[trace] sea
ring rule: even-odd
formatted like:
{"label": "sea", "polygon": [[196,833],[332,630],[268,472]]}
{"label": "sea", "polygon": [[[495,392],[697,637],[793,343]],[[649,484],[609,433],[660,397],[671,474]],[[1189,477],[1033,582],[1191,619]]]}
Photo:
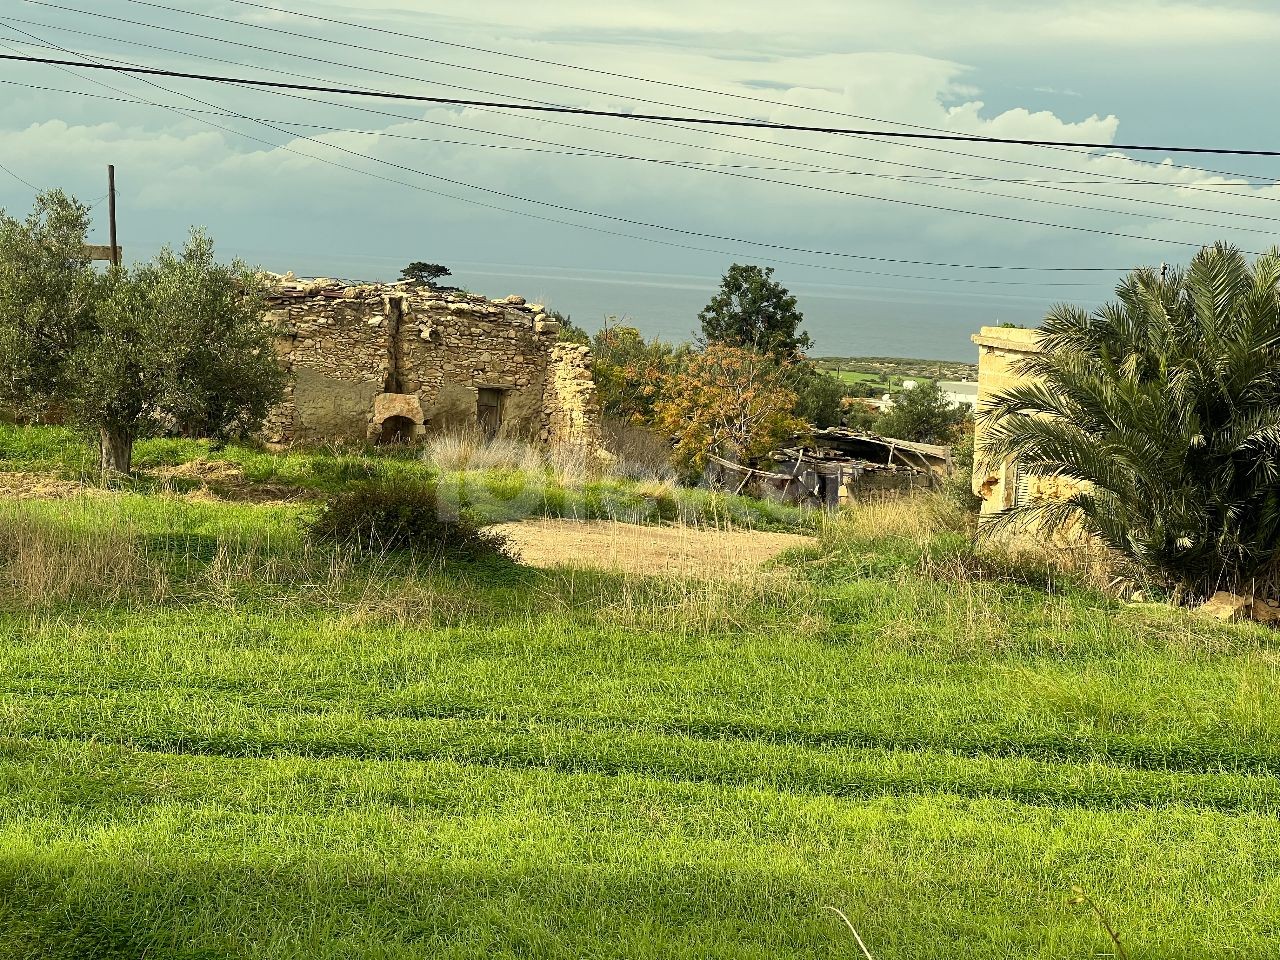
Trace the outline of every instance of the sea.
{"label": "sea", "polygon": [[[950,290],[925,291],[888,287],[864,287],[816,282],[787,283],[804,317],[804,327],[815,343],[809,354],[816,357],[899,357],[976,362],[977,350],[970,338],[982,326],[1007,322],[1035,327],[1053,304],[1053,297],[1013,296]],[[720,277],[452,262],[453,275],[448,283],[495,298],[515,293],[569,316],[576,324],[593,333],[609,317],[636,327],[645,335],[676,342],[693,339],[698,329],[698,313],[716,293]]]}

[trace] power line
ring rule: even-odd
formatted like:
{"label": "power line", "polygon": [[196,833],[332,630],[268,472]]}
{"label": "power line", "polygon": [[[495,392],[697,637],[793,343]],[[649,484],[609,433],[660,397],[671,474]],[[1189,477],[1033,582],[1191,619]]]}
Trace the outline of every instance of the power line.
{"label": "power line", "polygon": [[[421,79],[361,65],[345,64],[339,62],[284,50],[279,50],[219,37],[212,37],[162,25],[141,22],[66,6],[41,0],[26,0],[34,4],[97,17],[115,21],[212,41],[225,43],[321,63],[403,79],[417,81]],[[398,57],[439,66],[478,72],[489,75],[519,80],[523,82],[532,82],[567,89],[626,99],[627,95],[618,94],[527,77],[514,75],[461,64],[456,64],[389,50],[383,50],[349,42],[345,40],[319,42],[333,43],[356,50]],[[247,23],[213,15],[185,10],[145,0],[129,0],[140,5],[228,24],[260,30],[306,40],[318,41],[318,38],[288,30],[263,24]],[[984,159],[996,162],[1009,163],[1062,171],[1066,169],[1007,158],[989,157],[928,146],[924,144],[907,142],[904,145],[912,148],[976,159]],[[1125,199],[1133,203],[1164,206],[1174,209],[1201,210],[1205,209],[1183,204],[1179,204],[1168,201],[1129,197]],[[1095,195],[1088,191],[1080,191],[1046,184],[1030,183],[1027,185],[1035,189],[1089,196]],[[815,108],[804,108],[824,113],[849,117],[883,123],[891,122],[880,118]],[[438,82],[442,86],[488,96],[501,96],[490,91]],[[944,172],[934,168],[902,163],[898,161],[885,161],[877,158],[855,157],[870,162],[886,162],[902,166]],[[792,144],[785,147],[792,149],[839,155],[832,151],[826,151],[812,147]],[[683,105],[671,104],[665,101],[656,101],[632,96],[629,98],[645,103],[679,108]],[[727,136],[756,142],[769,143],[769,141],[762,141],[736,135],[720,130],[710,130],[709,132],[721,136]],[[1241,195],[1219,190],[1213,190],[1188,185],[1183,188],[1193,190],[1202,189],[1206,192],[1218,193],[1239,198]],[[123,41],[131,44],[174,52],[187,57],[187,52],[170,50],[164,48],[132,41]],[[1265,197],[1252,194],[1244,194],[1249,199],[1280,203],[1280,198]],[[280,8],[268,7],[256,4],[245,4],[284,13],[292,13],[296,16],[309,16]],[[901,125],[923,130],[931,130],[943,133],[948,132],[937,128],[907,123]],[[272,72],[314,80],[319,79],[270,68],[263,68]],[[749,99],[779,107],[786,107],[787,105],[761,98],[745,97]],[[1125,158],[1131,162],[1150,165],[1164,166],[1156,162],[1132,158]],[[527,98],[518,98],[527,102],[544,106],[556,106],[545,101],[531,100]],[[1225,171],[1203,170],[1203,172],[1227,176],[1242,176]],[[720,116],[749,120],[753,119],[716,111],[710,111]],[[1222,215],[1251,217],[1255,215],[1233,213],[1224,211],[1211,211]],[[59,29],[91,36],[100,36],[67,28],[55,27],[52,29]],[[485,50],[481,48],[467,48],[476,49],[497,56],[507,56],[499,51]],[[1125,182],[1125,178],[1107,174],[1100,174],[1109,179]],[[1215,225],[1197,223],[1193,221],[1185,221],[1198,226],[1210,226],[1216,229],[1224,229]],[[645,120],[661,125],[674,127],[678,125],[659,121]],[[1179,169],[1187,169],[1202,170],[1202,168],[1173,165]],[[208,56],[204,58],[226,63],[234,63]],[[432,38],[417,38],[432,42],[446,43]],[[361,25],[352,24],[344,24],[359,30]],[[689,88],[690,89],[713,93],[703,88]],[[1063,149],[1067,152],[1083,152],[1056,147],[1053,149]],[[1007,197],[1007,194],[993,194],[992,196]],[[1015,182],[1010,179],[1003,179],[1002,182]],[[342,23],[342,21],[331,20],[326,22]],[[875,137],[861,137],[860,139],[875,139]],[[1258,215],[1257,219],[1270,219]],[[729,96],[741,96],[734,94],[725,94]],[[244,67],[243,63],[234,65]],[[665,82],[661,82],[665,85],[672,85]],[[1035,200],[1034,198],[1018,198]],[[371,27],[366,29],[379,30]],[[327,18],[317,18],[323,20]]]}
{"label": "power line", "polygon": [[20,176],[7,166],[0,164],[0,170],[2,170],[16,180],[34,191],[39,192],[39,188],[34,185]]}
{"label": "power line", "polygon": [[[522,196],[445,177],[348,149],[328,142],[302,137],[307,140],[353,156],[432,179],[507,199],[511,199],[552,209],[675,234],[738,243],[786,252],[835,257],[854,256],[861,260],[863,256],[748,240],[597,212]],[[806,189],[937,211],[974,216],[1027,225],[1040,226],[1146,242],[1166,243],[1197,248],[1202,246],[1200,242],[1151,237],[1083,226],[1057,223],[982,211],[975,211],[895,198],[838,190],[811,185],[796,185]],[[244,114],[234,114],[242,119],[257,122],[290,136],[296,135]],[[74,66],[111,68],[106,64],[70,62]],[[212,104],[186,94],[179,94],[207,106]],[[25,31],[11,26],[12,30],[34,37]],[[169,94],[175,92],[152,83]],[[66,65],[64,60],[53,65]]]}
{"label": "power line", "polygon": [[[748,244],[765,248],[825,256],[841,256],[836,253],[772,244],[756,241],[748,241],[716,234],[712,234],[606,214],[520,196],[444,177],[354,151],[326,142],[304,137],[303,139],[318,143],[351,155],[434,179],[497,196],[583,215],[606,219],[624,224],[680,234]],[[1096,228],[1055,223],[982,211],[976,211],[896,198],[866,194],[813,185],[784,182],[788,186],[850,197],[910,206],[944,212],[956,213],[1030,225],[1043,226],[1148,242],[1172,243],[1198,248],[1203,244],[1193,241],[1182,241],[1109,231]],[[749,175],[717,170],[711,172],[769,183],[781,183],[767,178],[753,177]],[[296,136],[288,131],[273,127],[268,123],[239,113],[240,118],[260,123],[287,135]],[[1212,224],[1205,224],[1195,221],[1178,221],[1211,228],[1229,230],[1233,228]],[[111,68],[110,64],[72,62],[73,66]],[[127,61],[115,61],[125,73],[137,67]],[[1013,199],[1001,194],[991,194],[987,191],[966,190],[966,188],[951,187],[955,189]],[[35,39],[41,39],[19,28],[10,25],[10,29]],[[1100,210],[1081,205],[1057,203],[1056,205],[1085,209]],[[1270,232],[1256,228],[1234,228],[1254,232]],[[208,106],[209,104],[185,94],[180,94]],[[67,52],[66,48],[53,44],[53,48]],[[1126,215],[1118,211],[1101,210],[1105,212]],[[242,86],[234,80],[230,80],[231,85]],[[284,86],[297,87],[303,86],[290,84]],[[149,73],[147,68],[137,68]],[[157,88],[173,93],[165,88]]]}
{"label": "power line", "polygon": [[[199,39],[225,43],[260,51],[303,59],[332,66],[362,70],[403,79],[419,79],[359,65],[347,64],[327,59],[315,58],[285,50],[279,50],[222,38],[214,37],[159,25],[145,23],[87,11],[82,11],[56,4],[43,3],[38,0],[28,0],[43,5],[80,13],[89,13],[96,17],[137,26],[144,26]],[[1028,197],[1014,197],[1009,194],[956,186],[947,182],[928,182],[931,178],[912,178],[921,180],[923,185],[937,189],[951,189],[1004,199],[1024,200],[1124,216],[1128,216],[1130,212]],[[22,18],[10,17],[7,20],[113,42],[122,43],[186,57],[192,55],[186,51],[65,27],[41,23]],[[1209,209],[1164,200],[1135,197],[1121,198],[1130,203],[1209,213],[1219,215],[1280,222],[1280,218],[1262,215]],[[603,156],[654,163],[675,167],[698,169],[705,165],[651,158],[622,155],[605,151],[595,151],[590,148],[579,148],[573,145],[554,143],[549,145],[571,149],[586,149]],[[981,178],[996,182],[1024,185],[1037,189],[1083,196],[1096,197],[1097,193],[1090,191],[1074,190],[1049,184],[1033,182],[1028,183],[1011,178]],[[1266,229],[1250,228],[1233,228],[1222,225],[1184,219],[1163,217],[1170,222],[1206,227],[1218,230],[1242,229],[1248,232],[1268,233]],[[859,175],[877,178],[904,181],[909,175],[840,170],[828,167],[828,170],[848,175]],[[317,80],[321,78],[268,67],[264,68],[270,72],[303,79]],[[202,54],[201,58],[238,67],[245,68],[246,64]],[[760,181],[795,187],[803,186],[769,178],[755,177]],[[938,168],[908,164],[901,164],[908,167],[943,172]],[[740,169],[757,169],[746,165],[724,165]],[[822,171],[800,170],[784,171],[811,173]],[[863,157],[854,157],[872,162],[885,162]],[[946,177],[940,179],[957,180],[964,178]],[[161,5],[155,5],[167,10],[174,9]],[[720,173],[720,170],[703,171]],[[193,13],[192,16],[208,16]],[[214,17],[211,19],[220,20],[225,18]],[[488,94],[490,91],[478,91]],[[110,61],[114,58],[103,58]]]}
{"label": "power line", "polygon": [[[377,179],[489,209],[629,239],[637,239],[670,247],[733,257],[732,253],[683,243],[621,232],[504,207],[431,189],[418,184],[408,183],[309,154],[190,115],[180,108],[134,97],[138,102],[172,111],[216,128],[310,159]],[[342,152],[431,178],[512,199],[576,213],[604,218],[630,224],[687,235],[796,252],[862,259],[878,259],[864,255],[808,250],[722,236],[626,219],[518,196],[459,182],[362,154],[304,136],[302,139],[337,149]],[[983,284],[1002,286],[1093,286],[1090,284],[979,280],[964,278],[930,277],[846,268],[825,264],[805,263],[774,258],[775,262],[824,270],[936,282]],[[187,94],[180,94],[143,78],[146,83],[172,95],[183,96],[209,107],[219,107]],[[233,112],[236,117],[256,122],[290,136],[288,131],[272,127],[269,123]],[[38,41],[42,39],[16,27],[8,28]],[[86,55],[60,47],[56,48],[81,58]],[[93,81],[119,93],[131,94],[98,81]],[[79,79],[86,79],[63,66],[59,67]],[[89,67],[92,63],[72,62],[75,67]]]}
{"label": "power line", "polygon": [[[650,84],[755,102],[783,109],[795,109],[879,123],[894,123],[907,128],[944,133],[950,132],[942,128],[824,108],[782,102],[765,98],[710,89],[651,78],[646,78],[446,41],[431,37],[406,33],[314,15],[244,0],[230,0],[240,5],[338,25],[355,30],[364,30],[497,56]],[[462,64],[449,63],[402,52],[368,47],[345,40],[330,40],[263,24],[234,20],[205,13],[185,10],[145,0],[128,0],[136,4],[181,14],[328,44],[335,44],[358,50],[491,75],[646,103],[684,108],[680,105],[527,77],[502,73]],[[1224,176],[1252,179],[1249,175],[1174,164],[1177,169],[1191,169]],[[1000,162],[1019,163],[1023,161],[961,153],[957,155]],[[1146,165],[1164,166],[1163,162],[1127,157],[1128,161]],[[41,0],[26,0],[26,2],[68,10],[75,9]],[[1058,146],[1053,149],[1090,155],[1087,151],[1065,146]],[[719,111],[709,111],[718,115],[743,119],[753,119]],[[181,32],[173,28],[150,24],[139,24],[159,29]],[[937,149],[918,144],[906,144],[917,149]],[[548,105],[543,101],[528,101]]]}
{"label": "power line", "polygon": [[[987,218],[993,218],[1003,220],[1012,221],[1012,223],[1024,223],[1040,225],[1045,225],[1062,229],[1087,230],[1087,232],[1104,234],[1129,239],[1143,239],[1143,242],[1153,238],[1135,236],[1135,234],[1127,234],[1110,232],[1103,230],[1091,228],[1075,227],[1071,225],[1044,223],[1044,221],[1032,220],[1025,218],[1015,218],[1015,216],[1007,216],[984,211],[978,211],[955,209],[955,207],[949,207],[927,204],[920,204],[920,202],[901,200],[901,198],[889,197],[882,197],[849,191],[840,191],[840,189],[814,186],[814,184],[800,184],[788,182],[785,180],[775,180],[770,178],[758,177],[753,177],[753,175],[727,172],[723,170],[702,170],[706,173],[714,173],[754,180],[758,182],[775,184],[802,189],[809,189],[813,191],[832,193],[836,195],[863,198],[863,200],[876,200],[893,204],[906,204],[906,205],[923,207],[927,209],[944,211],[976,216],[987,216]],[[956,187],[951,184],[924,183],[924,186],[939,188],[958,189],[962,192],[975,193],[981,196],[989,196],[1001,198],[1005,198],[1005,200],[1024,200],[1024,198],[1012,197],[1003,193],[997,193],[989,191],[980,191],[976,189],[961,187]],[[1233,228],[1220,224],[1207,224],[1197,220],[1184,220],[1173,218],[1161,218],[1179,223],[1183,223],[1191,225],[1195,227],[1205,227],[1224,230],[1239,229],[1254,233],[1270,233],[1270,230],[1263,228]],[[1045,202],[1057,206],[1065,206],[1071,209],[1090,210],[1096,212],[1104,212],[1121,216],[1130,215],[1123,211],[1106,209],[1106,207],[1095,207],[1079,204],[1065,204],[1065,202],[1043,200],[1038,202]],[[572,207],[560,207],[564,209],[572,210],[576,212],[585,212],[586,215],[603,216],[608,219],[619,220],[623,223],[640,224],[655,229],[669,229],[660,225],[644,224],[643,221],[637,221],[600,214],[594,214],[594,212],[577,210]],[[490,189],[482,187],[475,187],[474,184],[469,184],[460,182],[446,178],[441,178],[437,177],[433,174],[421,174],[438,179],[443,179],[447,182],[476,189],[486,192],[495,193],[499,196],[507,197],[512,196],[498,191],[490,191]],[[377,163],[385,163],[376,157],[372,157],[353,151],[343,151],[354,156],[363,156],[367,159],[373,160]],[[1254,214],[1238,214],[1247,218],[1267,220],[1276,218],[1266,218],[1266,216]],[[1182,243],[1186,246],[1198,247],[1200,243],[1185,241],[1161,241],[1159,242]],[[1182,209],[1198,210],[1198,207],[1190,207],[1186,205],[1170,204],[1170,206],[1180,207]],[[1143,202],[1143,204],[1161,204],[1161,201],[1138,200],[1134,202]],[[125,67],[134,67],[126,61],[115,60],[115,63],[121,64]],[[241,115],[243,119],[250,119],[254,122],[265,123],[258,119],[247,116]],[[27,36],[34,36],[16,27],[11,28],[20,33],[26,33]],[[61,50],[65,50],[65,47],[52,45],[51,49]],[[534,202],[534,204],[540,204],[544,201],[527,200],[525,197],[526,202]],[[1220,212],[1225,215],[1234,215],[1224,211],[1211,211],[1214,212]],[[337,148],[331,143],[325,143],[326,146]],[[291,93],[283,93],[284,96],[295,96]],[[670,164],[674,166],[685,166],[681,164]],[[412,168],[404,168],[401,165],[401,169],[405,169],[412,170]],[[273,51],[276,52],[285,52],[286,55],[288,51]],[[288,131],[279,131],[277,132],[288,133]],[[936,168],[921,168],[924,169],[938,169]],[[333,63],[333,61],[326,61],[326,63]],[[296,134],[289,134],[289,136],[296,136]],[[685,168],[688,169],[701,169],[699,168]],[[604,151],[595,151],[600,152],[604,155]],[[314,140],[314,138],[308,138],[308,140]],[[289,55],[298,56],[295,54],[287,54]],[[916,165],[905,164],[909,166],[914,166]],[[1078,191],[1067,191],[1070,192],[1080,192]],[[280,91],[272,91],[278,93]]]}
{"label": "power line", "polygon": [[[908,128],[943,133],[949,132],[941,128],[814,106],[789,103],[733,92],[717,90],[650,77],[644,77],[448,41],[433,37],[386,29],[245,0],[229,0],[239,5],[340,26],[348,29],[361,30],[499,57],[687,91],[748,101],[782,109],[794,109],[879,123],[895,123]],[[280,28],[184,10],[145,0],[128,0],[133,3],[162,10],[323,42],[333,42]],[[668,106],[673,104],[604,91],[561,84],[529,77],[514,77],[524,81]],[[444,62],[388,50],[374,50],[339,40],[342,45],[436,64]],[[443,64],[455,68],[506,77],[510,75],[462,64]],[[44,6],[58,6],[42,0],[26,0]],[[1231,176],[1239,175],[1216,171],[1206,171]],[[1152,161],[1135,160],[1142,164]],[[1060,149],[1072,149],[1064,145]]]}
{"label": "power line", "polygon": [[1280,150],[1102,143],[1004,138],[957,134],[923,133],[773,123],[768,121],[719,119],[703,117],[630,113],[565,106],[547,106],[500,101],[483,101],[351,88],[300,84],[105,63],[71,61],[7,54],[0,56],[1,60],[109,71],[142,77],[153,76],[195,80],[213,83],[427,103],[541,113],[593,116],[634,121],[655,121],[703,126],[745,128],[841,135],[1029,146],[1251,156],[1280,157]]}
{"label": "power line", "polygon": [[[40,0],[27,0],[29,2],[62,10],[84,14],[121,23],[174,33],[184,36],[243,47],[259,51],[266,52],[349,69],[354,69],[400,79],[418,80],[421,79],[361,65],[349,64],[327,59],[251,44],[225,38],[209,36],[162,25],[146,23],[61,5]],[[129,45],[152,49],[185,57],[192,55],[187,51],[175,50],[171,48],[84,31],[71,28],[38,23],[20,18],[9,17],[10,20],[110,41],[127,43]],[[1176,209],[1211,213],[1224,216],[1234,216],[1252,219],[1280,221],[1280,219],[1261,215],[1208,209],[1164,200],[1133,197],[1121,198],[1131,203],[1166,207]],[[241,24],[237,21],[211,15],[180,10],[160,4],[147,3],[143,0],[131,0],[143,5],[227,23],[252,27],[303,39],[316,39],[294,32],[257,24]],[[1044,183],[1020,181],[1013,178],[1004,178],[992,177],[987,179],[996,182],[1025,184],[1033,189],[1050,191],[1092,197],[1098,195],[1091,191],[1076,190]],[[952,189],[1005,199],[1028,200],[1036,203],[1038,198],[1012,197],[1008,194],[977,190],[953,186],[948,183],[925,183],[924,185],[940,189]],[[380,51],[364,46],[343,41],[338,41],[341,45],[364,51],[392,53],[394,55],[419,60],[431,64],[455,67],[462,69],[477,69],[394,52],[395,51]],[[941,173],[946,172],[938,168],[904,163],[900,161],[887,161],[876,158],[854,156],[853,159],[861,159],[870,162],[887,163],[908,168],[925,170]],[[850,171],[827,167],[832,172],[853,175],[860,175],[880,178],[900,180],[905,179],[908,175],[899,174],[895,175],[862,171]],[[323,80],[316,77],[275,68],[263,67],[270,72],[308,80]],[[1199,221],[1181,220],[1174,218],[1163,218],[1176,222],[1186,223],[1192,225],[1209,227],[1213,229],[1233,229],[1217,224],[1207,224]],[[202,54],[201,58],[238,67],[245,68],[246,64]],[[1089,207],[1082,205],[1075,205],[1077,208],[1126,216],[1131,215],[1127,212],[1111,210],[1104,208]],[[493,92],[449,84],[442,85],[470,92],[475,92],[490,96],[497,96]],[[793,149],[798,149],[842,156],[847,155],[805,146],[791,145]],[[675,166],[686,165],[674,162],[640,157],[638,158],[627,158]],[[710,131],[719,136],[726,136],[758,142],[766,142],[743,137],[723,131]],[[934,151],[940,149],[919,144],[906,144],[914,148]],[[573,145],[555,143],[550,145],[572,149],[592,149],[590,148],[579,148]],[[941,152],[967,157],[974,155],[941,149]],[[509,78],[513,75],[481,70],[481,72]],[[1208,191],[1238,198],[1242,195],[1221,191]],[[786,184],[782,181],[774,181],[767,178],[757,178],[766,181],[783,185],[798,186],[793,184]],[[1250,199],[1274,200],[1279,198],[1257,197],[1246,194]],[[1042,200],[1044,202],[1059,206],[1073,206],[1054,201]],[[1004,158],[985,158],[1005,162],[1022,162],[1020,161],[1009,161]],[[680,143],[677,141],[669,141],[658,138],[644,138],[658,140],[659,142]],[[758,159],[772,159],[749,154],[738,154],[745,156],[752,156]],[[435,122],[422,120],[421,118],[403,118],[420,122]],[[704,146],[684,144],[699,149],[708,149]],[[528,102],[547,105],[544,101],[530,101]],[[595,128],[582,127],[580,128],[602,132]],[[642,101],[651,103],[656,102],[665,105],[671,105],[658,101]],[[1126,182],[1123,178],[1113,177],[1121,182]],[[580,127],[575,124],[565,124],[571,127]],[[1268,232],[1255,229],[1249,232]],[[561,123],[561,121],[548,120],[547,122]],[[579,90],[584,88],[570,87],[569,89]],[[1064,169],[1062,168],[1046,167],[1046,169]],[[533,142],[545,143],[545,141],[534,140]],[[946,177],[941,179],[962,179]],[[670,124],[658,124],[666,126],[674,126]],[[604,94],[603,91],[590,91]],[[809,171],[791,171],[795,172],[811,172]],[[689,163],[690,169],[695,166]],[[606,155],[604,151],[596,151]],[[56,46],[51,49],[61,49]],[[728,114],[720,114],[726,116],[733,116]],[[639,136],[634,134],[627,134],[631,136]],[[984,159],[979,156],[974,159]],[[1041,166],[1036,163],[1031,166]],[[498,135],[511,136],[506,134]]]}
{"label": "power line", "polygon": [[[690,169],[699,172],[730,176],[736,176],[767,184],[832,193],[866,199],[869,195],[806,184],[802,184],[754,175],[709,168],[705,165],[623,154],[586,148],[577,148],[572,145],[556,143],[550,145],[564,148],[586,150],[586,153],[570,154],[581,156],[595,156],[651,163],[675,168]],[[1131,212],[1103,207],[1038,198],[1015,197],[1005,193],[959,186],[950,183],[922,180],[920,185],[936,189],[946,189],[1009,200],[1037,202],[1074,209],[1111,214],[1121,216],[1131,216]],[[1129,202],[1215,214],[1223,216],[1234,216],[1280,223],[1280,217],[1270,217],[1265,215],[1206,209],[1189,205],[1142,198],[1123,198]],[[1160,217],[1164,221],[1219,230],[1237,230],[1247,232],[1269,234],[1274,232],[1268,228],[1232,226],[1174,217]],[[149,44],[91,33],[83,31],[44,24],[35,25],[117,42],[122,42],[181,55],[190,56],[185,52]],[[847,171],[829,167],[830,171],[898,181],[903,180],[903,175],[857,171]],[[271,71],[305,79],[318,79],[273,68],[264,68]],[[1098,195],[1088,191],[1064,189],[1057,191],[1093,197]],[[217,61],[241,67],[247,66],[233,61],[207,57]],[[727,165],[735,170],[752,169],[749,165]],[[407,139],[428,139],[422,138],[403,137],[395,134],[378,134],[383,136]],[[268,52],[285,54],[291,56],[304,56],[286,51],[269,50]],[[1057,190],[1058,188],[1037,184],[1028,185],[1041,189]],[[487,146],[499,149],[513,149],[496,145],[464,144],[471,146]],[[248,46],[260,50],[267,49],[252,45],[240,44],[235,41],[225,41],[240,46]],[[176,31],[185,35],[200,37],[202,39],[218,39],[188,33],[184,31]],[[340,66],[351,66],[333,61],[324,60],[319,62]],[[26,23],[33,22],[20,18],[9,18],[7,20]],[[269,121],[275,123],[283,123],[291,125],[300,125],[293,121]],[[113,58],[104,59],[128,65],[128,61],[120,61]],[[49,49],[64,49],[53,44]],[[259,122],[268,122],[258,118],[249,118]],[[920,169],[938,170],[938,168],[920,167]],[[893,202],[891,198],[873,198]],[[1013,182],[995,178],[991,178],[1001,182]],[[367,133],[367,131],[348,131],[355,133]],[[548,153],[557,151],[533,151]],[[908,165],[904,166],[916,167],[920,165]],[[534,141],[547,144],[547,141]],[[791,171],[795,172],[811,172],[809,171]],[[342,128],[327,128],[333,130]],[[323,129],[321,125],[314,125]]]}

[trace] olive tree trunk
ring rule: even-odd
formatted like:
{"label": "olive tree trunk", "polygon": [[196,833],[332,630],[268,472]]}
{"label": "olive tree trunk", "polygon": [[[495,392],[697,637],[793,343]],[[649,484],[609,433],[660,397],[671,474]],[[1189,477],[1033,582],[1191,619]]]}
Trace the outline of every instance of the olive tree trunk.
{"label": "olive tree trunk", "polygon": [[126,428],[101,426],[100,431],[100,466],[103,476],[114,474],[126,474],[130,471],[134,438],[133,431]]}

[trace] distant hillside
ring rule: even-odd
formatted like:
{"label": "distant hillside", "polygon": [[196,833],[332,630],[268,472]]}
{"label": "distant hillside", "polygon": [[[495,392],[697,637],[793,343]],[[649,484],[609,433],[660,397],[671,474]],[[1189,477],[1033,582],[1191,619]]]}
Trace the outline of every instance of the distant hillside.
{"label": "distant hillside", "polygon": [[888,357],[819,357],[814,359],[819,367],[837,374],[846,381],[873,384],[883,384],[887,390],[898,385],[904,378],[922,381],[946,381],[977,380],[978,366],[972,363]]}

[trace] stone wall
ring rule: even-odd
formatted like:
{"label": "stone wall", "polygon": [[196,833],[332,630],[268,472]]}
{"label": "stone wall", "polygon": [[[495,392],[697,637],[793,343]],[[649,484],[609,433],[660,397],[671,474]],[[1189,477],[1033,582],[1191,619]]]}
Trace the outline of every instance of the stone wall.
{"label": "stone wall", "polygon": [[264,437],[274,443],[410,438],[436,431],[481,428],[480,409],[484,405],[498,436],[578,444],[602,450],[599,408],[587,349],[557,342],[558,324],[518,296],[496,301],[458,291],[438,290],[419,285],[345,285],[329,280],[301,281],[286,275],[274,282],[267,321],[274,330],[277,356],[290,375],[286,396],[265,422]]}
{"label": "stone wall", "polygon": [[601,423],[601,410],[591,368],[591,355],[588,347],[574,344],[558,344],[551,350],[551,361],[544,384],[543,404],[546,415],[545,440],[554,443],[581,445],[602,450],[604,445]]}

